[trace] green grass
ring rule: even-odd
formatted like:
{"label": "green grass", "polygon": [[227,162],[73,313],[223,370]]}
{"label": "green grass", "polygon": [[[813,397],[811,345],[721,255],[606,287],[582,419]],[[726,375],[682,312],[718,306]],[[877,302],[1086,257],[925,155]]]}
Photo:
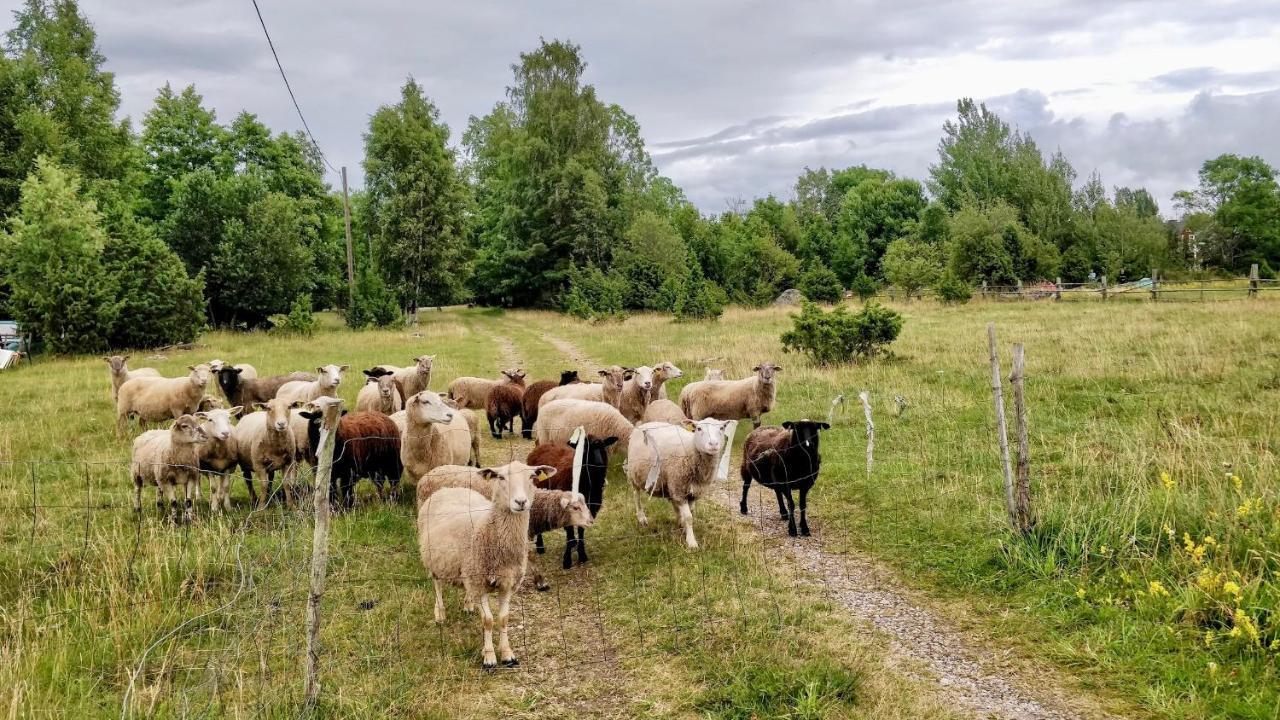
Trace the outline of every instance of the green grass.
{"label": "green grass", "polygon": [[[557,568],[562,539],[553,537],[543,563],[554,588],[550,593],[521,592],[513,606],[512,633],[522,669],[487,675],[479,668],[479,619],[462,612],[460,592],[448,592],[448,622],[432,623],[432,592],[418,561],[411,505],[377,503],[366,483],[358,509],[334,520],[322,635],[322,717],[540,717],[566,713],[594,717],[947,717],[938,701],[884,662],[884,648],[765,554],[768,543],[709,503],[697,511],[700,552],[683,550],[671,511],[655,502],[648,529],[637,528],[619,467],[614,469],[605,511],[590,537],[591,563],[566,573]],[[250,513],[242,482],[233,483],[234,513],[212,520],[202,508],[195,523],[175,528],[150,509],[140,522],[132,515],[127,441],[115,438],[105,363],[95,357],[46,359],[0,376],[5,408],[0,421],[0,711],[10,717],[119,717],[124,707],[138,717],[294,717],[301,710],[304,612],[311,538],[309,516],[277,507]],[[596,331],[543,313],[425,312],[414,330],[350,333],[328,316],[313,339],[214,332],[202,337],[200,348],[153,359],[136,352],[132,363],[178,376],[188,364],[219,357],[273,373],[337,362],[360,368],[437,352],[435,387],[460,374],[492,375],[498,366],[516,358],[537,378],[557,375],[567,360],[543,335],[579,341]],[[494,464],[524,456],[530,445],[483,438],[484,461]],[[340,393],[350,403],[359,387],[349,379]]]}

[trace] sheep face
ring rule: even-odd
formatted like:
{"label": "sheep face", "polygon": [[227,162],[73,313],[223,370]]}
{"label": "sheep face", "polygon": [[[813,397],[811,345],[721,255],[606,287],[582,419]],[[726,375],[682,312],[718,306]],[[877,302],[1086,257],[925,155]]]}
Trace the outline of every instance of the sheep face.
{"label": "sheep face", "polygon": [[114,356],[107,356],[103,358],[109,365],[113,375],[121,375],[127,372],[127,362],[129,356],[112,355]]}
{"label": "sheep face", "polygon": [[349,365],[331,365],[333,364],[315,368],[319,376],[318,381],[323,389],[332,389],[336,388],[340,385],[342,378],[342,373],[349,369]]}
{"label": "sheep face", "polygon": [[633,373],[631,369],[614,365],[609,368],[598,371],[604,385],[614,391],[621,391],[626,380],[630,379]]}
{"label": "sheep face", "polygon": [[516,513],[528,511],[535,488],[533,480],[535,476],[553,477],[557,472],[554,467],[543,465],[533,467],[516,461],[507,465],[493,468],[483,468],[480,473],[490,481],[492,489],[492,501],[496,507],[505,507],[511,512]]}
{"label": "sheep face", "polygon": [[187,414],[176,419],[170,429],[173,441],[180,444],[198,444],[204,442],[209,438],[201,428],[199,420],[194,416]]}
{"label": "sheep face", "polygon": [[776,374],[781,372],[783,368],[779,365],[770,362],[766,362],[754,367],[753,370],[759,378],[762,384],[768,385],[773,384],[776,380]]}
{"label": "sheep face", "polygon": [[197,387],[202,389],[208,385],[211,377],[211,369],[209,365],[205,364],[187,366],[190,372],[189,378],[192,384]]}
{"label": "sheep face", "polygon": [[711,381],[721,381],[725,380],[725,371],[722,369],[716,369],[708,367],[705,370],[704,380]]}
{"label": "sheep face", "polygon": [[589,508],[585,496],[580,493],[570,493],[562,496],[560,500],[561,508],[567,512],[572,527],[590,528],[594,523],[594,514]]}
{"label": "sheep face", "polygon": [[782,427],[792,432],[792,444],[802,449],[805,454],[817,458],[819,450],[819,432],[831,428],[827,422],[817,422],[805,419],[804,420],[783,422]]}
{"label": "sheep face", "polygon": [[654,366],[654,371],[657,378],[663,381],[682,377],[683,373],[679,368],[669,361],[665,361]]}
{"label": "sheep face", "polygon": [[414,364],[418,373],[422,375],[427,376],[432,373],[435,355],[422,355],[413,359]]}
{"label": "sheep face", "polygon": [[230,437],[232,432],[231,418],[238,416],[243,408],[238,406],[230,409],[217,409],[196,413],[194,417],[203,422],[200,427],[209,438],[216,440],[224,441]]}
{"label": "sheep face", "polygon": [[707,418],[690,424],[686,427],[692,431],[694,436],[693,443],[695,451],[706,455],[719,456],[724,446],[726,437],[726,431],[729,421],[724,421],[711,418]]}
{"label": "sheep face", "polygon": [[502,370],[501,373],[510,382],[519,385],[523,385],[526,374],[521,368]]}
{"label": "sheep face", "polygon": [[633,379],[639,389],[647,392],[653,388],[655,372],[654,368],[646,366],[640,366],[633,369]]}
{"label": "sheep face", "polygon": [[382,398],[390,400],[396,391],[396,385],[392,376],[383,376],[376,380],[378,386],[379,394]]}
{"label": "sheep face", "polygon": [[265,403],[258,403],[254,404],[255,409],[267,412],[266,427],[277,432],[283,432],[288,430],[292,409],[299,408],[305,405],[301,401],[290,403],[280,398],[274,398]]}
{"label": "sheep face", "polygon": [[453,420],[454,412],[441,398],[439,394],[431,391],[424,391],[410,397],[406,402],[406,416],[416,424],[439,423],[448,423]]}
{"label": "sheep face", "polygon": [[568,371],[563,371],[560,378],[559,385],[565,385],[579,383],[580,379],[577,370],[572,370]]}

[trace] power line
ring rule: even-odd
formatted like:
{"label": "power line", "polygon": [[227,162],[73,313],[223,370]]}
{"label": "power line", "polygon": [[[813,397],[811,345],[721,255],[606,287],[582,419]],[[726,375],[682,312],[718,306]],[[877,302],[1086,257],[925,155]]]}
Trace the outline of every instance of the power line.
{"label": "power line", "polygon": [[252,0],[257,16],[286,88],[304,128],[313,145],[316,149],[325,165],[332,171],[336,173],[338,171],[328,160],[314,137],[304,116],[279,58],[262,16],[257,0]]}

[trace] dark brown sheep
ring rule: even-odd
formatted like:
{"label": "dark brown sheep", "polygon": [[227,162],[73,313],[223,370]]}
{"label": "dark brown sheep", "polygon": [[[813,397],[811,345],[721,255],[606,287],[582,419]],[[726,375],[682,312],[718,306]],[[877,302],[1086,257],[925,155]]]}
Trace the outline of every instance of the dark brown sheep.
{"label": "dark brown sheep", "polygon": [[[344,414],[339,421],[335,441],[330,490],[330,496],[337,509],[350,509],[354,498],[354,486],[361,477],[368,477],[375,485],[380,497],[385,498],[384,483],[390,483],[393,494],[397,493],[403,469],[400,457],[400,433],[397,425],[385,414],[368,411],[359,411]],[[310,448],[318,449],[322,411],[304,411],[300,414],[308,419],[308,435]]]}
{"label": "dark brown sheep", "polygon": [[504,427],[510,434],[514,435],[514,418],[521,415],[522,407],[522,401],[525,390],[523,383],[523,375],[513,378],[509,377],[507,381],[493,386],[488,393],[485,407],[491,432],[494,438],[501,439]]}
{"label": "dark brown sheep", "polygon": [[552,380],[540,380],[527,387],[522,398],[522,438],[527,439],[532,439],[532,431],[538,415],[538,405],[542,395],[554,387],[571,384],[577,384],[581,382],[576,369],[561,372],[561,377],[558,383]]}

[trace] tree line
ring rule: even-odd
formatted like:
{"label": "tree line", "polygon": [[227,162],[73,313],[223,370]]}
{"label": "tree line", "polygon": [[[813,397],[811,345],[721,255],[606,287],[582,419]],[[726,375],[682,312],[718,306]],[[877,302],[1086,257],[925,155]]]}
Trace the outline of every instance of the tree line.
{"label": "tree line", "polygon": [[702,214],[652,163],[636,119],[583,80],[587,65],[577,45],[548,40],[518,58],[503,98],[455,138],[421,85],[410,77],[396,100],[375,110],[364,133],[365,189],[352,194],[356,302],[347,303],[341,198],[325,182],[321,152],[301,133],[274,133],[248,111],[221,123],[194,87],[162,88],[137,129],[117,116],[120,98],[90,24],[73,0],[25,0],[0,51],[0,311],[11,315],[57,352],[152,346],[189,340],[206,325],[259,329],[320,309],[339,309],[352,327],[395,324],[416,307],[467,301],[509,307],[555,307],[583,317],[611,317],[633,310],[658,310],[691,319],[717,317],[726,303],[764,304],[792,286],[816,300],[837,301],[848,288],[866,296],[885,283],[913,293],[927,287],[1041,280],[1138,279],[1156,267],[1167,273],[1197,269],[1243,272],[1254,262],[1268,278],[1280,264],[1280,196],[1275,169],[1259,158],[1225,155],[1204,162],[1197,187],[1175,195],[1176,219],[1162,219],[1156,200],[1144,188],[1107,188],[1096,173],[1082,182],[1061,152],[1046,155],[1033,140],[981,104],[964,98],[943,128],[937,158],[924,181],[869,167],[803,169],[788,199],[766,196],[715,215]]}

